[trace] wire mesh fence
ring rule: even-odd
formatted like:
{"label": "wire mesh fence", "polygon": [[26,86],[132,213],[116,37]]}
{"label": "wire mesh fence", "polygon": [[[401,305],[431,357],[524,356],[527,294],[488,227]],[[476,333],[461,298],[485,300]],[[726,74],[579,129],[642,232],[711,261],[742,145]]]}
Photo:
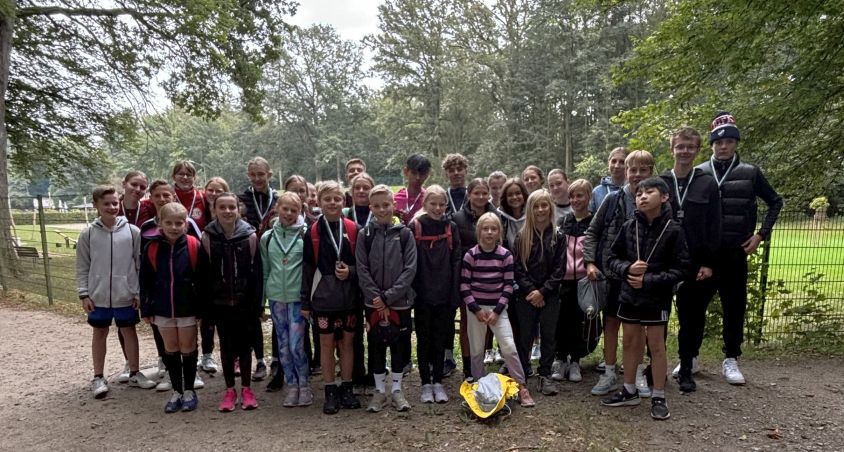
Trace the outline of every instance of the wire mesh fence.
{"label": "wire mesh fence", "polygon": [[[830,217],[793,210],[782,212],[769,242],[763,245],[751,260],[751,273],[748,279],[749,300],[747,318],[748,337],[758,340],[772,341],[796,339],[810,334],[840,338],[844,333],[844,216]],[[75,276],[76,244],[80,231],[97,216],[84,196],[69,195],[51,198],[13,198],[0,200],[12,206],[12,235],[2,235],[3,251],[0,255],[2,267],[0,284],[7,290],[14,290],[41,297],[48,302],[78,303]]]}

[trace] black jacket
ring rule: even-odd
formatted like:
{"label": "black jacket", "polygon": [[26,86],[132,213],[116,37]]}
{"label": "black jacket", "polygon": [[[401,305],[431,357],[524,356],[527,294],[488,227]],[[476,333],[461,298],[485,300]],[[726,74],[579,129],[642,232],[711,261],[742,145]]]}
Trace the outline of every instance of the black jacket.
{"label": "black jacket", "polygon": [[261,315],[263,304],[263,278],[262,261],[259,253],[255,229],[241,219],[237,221],[232,238],[226,238],[224,231],[217,221],[212,221],[206,228],[202,238],[203,247],[209,257],[209,279],[203,288],[204,298],[210,303],[216,305],[243,307],[256,315]]}
{"label": "black jacket", "polygon": [[738,247],[754,234],[757,221],[757,197],[761,198],[767,204],[768,208],[758,232],[763,239],[767,241],[783,205],[782,199],[771,186],[757,166],[740,161],[738,154],[735,154],[735,163],[711,160],[696,167],[719,180],[728,171],[725,178],[720,185],[722,221],[722,229],[721,242],[722,248],[733,248]]}
{"label": "black jacket", "polygon": [[[634,219],[626,221],[611,248],[608,263],[608,277],[622,281],[619,302],[647,308],[670,309],[674,285],[684,280],[690,270],[689,256],[683,231],[679,224],[671,219],[671,210],[667,203],[662,206],[661,214],[649,225],[644,215],[637,211]],[[649,262],[645,273],[642,288],[634,289],[627,281],[629,267],[638,259]],[[638,226],[638,254],[637,251],[637,224]]]}
{"label": "black jacket", "polygon": [[[349,239],[349,232],[344,230],[340,259],[350,268],[349,277],[342,281],[336,278],[335,273],[336,264],[338,260],[336,251],[331,242],[336,235],[338,228],[337,222],[330,223],[331,231],[326,228],[326,222],[320,218],[308,228],[304,237],[302,287],[301,294],[303,310],[325,313],[343,311],[359,308],[360,294],[357,280],[355,251]],[[317,228],[319,236],[319,249],[315,251],[311,237],[312,228]],[[314,288],[317,268],[321,275]],[[320,259],[316,260],[317,252]],[[358,240],[363,238],[358,235]],[[343,221],[342,216],[339,221]]]}
{"label": "black jacket", "polygon": [[263,192],[255,192],[251,186],[238,196],[239,201],[245,205],[246,213],[243,219],[260,233],[263,233],[262,226],[268,224],[269,219],[275,216],[274,208],[278,198],[276,190],[270,189],[270,194]]}
{"label": "black jacket", "polygon": [[660,176],[668,185],[673,217],[683,228],[693,269],[702,266],[713,268],[721,242],[721,201],[718,186],[714,178],[699,168],[693,168],[694,175],[691,185],[686,188],[684,202],[682,207],[683,219],[678,218],[678,213],[681,209],[677,195],[676,186],[671,171],[665,171]]}
{"label": "black jacket", "polygon": [[514,248],[515,277],[519,292],[525,296],[534,290],[539,290],[546,299],[554,295],[559,295],[558,290],[564,275],[565,267],[565,237],[561,230],[553,226],[549,226],[542,232],[542,242],[534,240],[527,261],[527,268],[522,262],[520,245],[523,238],[521,233],[517,236]]}
{"label": "black jacket", "polygon": [[420,241],[416,243],[417,266],[416,273],[412,286],[416,295],[414,306],[429,305],[433,306],[448,305],[455,307],[459,306],[462,301],[459,294],[460,274],[462,266],[461,240],[457,226],[454,222],[445,219],[437,220],[432,219],[426,215],[422,215],[408,224],[411,233],[415,233],[416,228],[421,228],[421,236],[436,236],[445,234],[447,224],[451,223],[452,235],[452,246],[450,250],[446,239],[434,241]]}
{"label": "black jacket", "polygon": [[628,207],[625,201],[626,191],[623,187],[622,189],[607,194],[597,211],[593,213],[592,219],[586,233],[583,251],[585,264],[594,263],[601,271],[606,271],[607,260],[610,253],[610,246],[616,238],[628,216]]}
{"label": "black jacket", "polygon": [[[477,244],[477,239],[475,229],[479,216],[475,215],[467,201],[463,206],[462,209],[453,215],[452,219],[458,228],[460,237],[460,251],[461,261],[463,255]],[[491,203],[487,203],[484,213],[489,212],[497,213],[497,211]]]}
{"label": "black jacket", "polygon": [[[191,264],[188,248],[187,235],[183,235],[171,246],[167,239],[162,236],[154,238],[148,243],[142,254],[140,274],[140,289],[141,313],[142,317],[161,316],[171,318],[179,317],[202,316],[201,295],[200,285],[207,280],[208,257],[202,246],[198,246],[196,269]],[[155,265],[151,262],[149,248],[151,242],[158,242],[158,247],[155,257]]]}

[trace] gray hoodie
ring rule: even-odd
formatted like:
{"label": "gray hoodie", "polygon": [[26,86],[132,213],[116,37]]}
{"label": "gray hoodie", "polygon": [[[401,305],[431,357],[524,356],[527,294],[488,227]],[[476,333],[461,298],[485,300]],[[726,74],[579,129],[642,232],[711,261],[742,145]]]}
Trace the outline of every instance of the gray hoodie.
{"label": "gray hoodie", "polygon": [[371,222],[359,232],[356,247],[356,264],[359,283],[366,306],[373,307],[372,300],[379,295],[386,305],[395,310],[409,309],[413,303],[414,295],[411,286],[415,277],[417,264],[416,243],[412,233],[403,225],[387,225]]}
{"label": "gray hoodie", "polygon": [[126,217],[117,217],[114,228],[108,230],[98,218],[81,232],[78,240],[76,252],[76,268],[78,292],[80,298],[89,297],[97,308],[119,308],[131,306],[133,298],[139,297],[140,232],[136,226],[129,224]]}

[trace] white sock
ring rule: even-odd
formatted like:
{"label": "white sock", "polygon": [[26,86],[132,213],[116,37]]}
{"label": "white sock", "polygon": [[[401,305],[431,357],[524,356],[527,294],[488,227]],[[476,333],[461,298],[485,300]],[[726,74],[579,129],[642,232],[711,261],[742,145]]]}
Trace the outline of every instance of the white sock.
{"label": "white sock", "polygon": [[652,397],[655,398],[665,398],[665,391],[664,389],[662,390],[653,389],[652,392]]}
{"label": "white sock", "polygon": [[373,374],[375,382],[375,387],[377,392],[384,393],[385,391],[386,372],[381,374]]}
{"label": "white sock", "polygon": [[605,366],[605,374],[608,375],[615,375],[616,367],[616,365],[615,364],[611,365],[607,364]]}
{"label": "white sock", "polygon": [[453,360],[453,350],[451,349],[446,349],[445,352],[445,359],[448,360]]}
{"label": "white sock", "polygon": [[391,391],[393,392],[397,392],[401,391],[401,385],[403,374],[402,372],[394,372],[391,374],[392,378],[392,384]]}
{"label": "white sock", "polygon": [[631,394],[635,394],[637,393],[637,389],[635,384],[630,384],[624,383],[624,387],[627,393]]}

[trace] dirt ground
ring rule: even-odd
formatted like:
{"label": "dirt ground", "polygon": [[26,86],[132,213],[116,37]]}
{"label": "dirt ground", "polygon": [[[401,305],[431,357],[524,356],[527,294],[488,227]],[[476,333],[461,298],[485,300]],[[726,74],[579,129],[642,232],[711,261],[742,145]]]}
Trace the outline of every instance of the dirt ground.
{"label": "dirt ground", "polygon": [[[458,376],[447,380],[452,401],[445,405],[423,405],[418,402],[419,382],[416,371],[407,379],[406,389],[413,408],[408,414],[388,410],[375,415],[358,410],[327,417],[321,413],[322,391],[319,376],[313,381],[318,397],[313,407],[289,409],[281,407],[282,393],[265,393],[263,383],[254,384],[260,405],[257,411],[221,414],[215,410],[223,389],[223,376],[205,376],[206,388],[199,390],[200,408],[194,413],[163,414],[163,407],[167,394],[127,387],[112,381],[107,399],[94,401],[90,393],[90,330],[81,314],[72,318],[0,301],[0,358],[4,364],[0,374],[0,450],[213,450],[230,449],[259,450],[631,450],[844,450],[844,364],[838,359],[743,361],[742,368],[750,383],[743,387],[730,387],[717,373],[719,363],[706,363],[698,379],[699,391],[683,397],[672,380],[667,389],[672,418],[662,423],[649,419],[647,399],[639,408],[604,408],[588,392],[598,375],[585,369],[583,383],[566,383],[557,397],[536,396],[536,409],[514,409],[513,415],[494,428],[471,421],[462,416],[457,394]],[[108,342],[107,372],[113,380],[123,364],[113,329]],[[142,366],[151,372],[155,362],[152,337],[143,336],[141,346]]]}

